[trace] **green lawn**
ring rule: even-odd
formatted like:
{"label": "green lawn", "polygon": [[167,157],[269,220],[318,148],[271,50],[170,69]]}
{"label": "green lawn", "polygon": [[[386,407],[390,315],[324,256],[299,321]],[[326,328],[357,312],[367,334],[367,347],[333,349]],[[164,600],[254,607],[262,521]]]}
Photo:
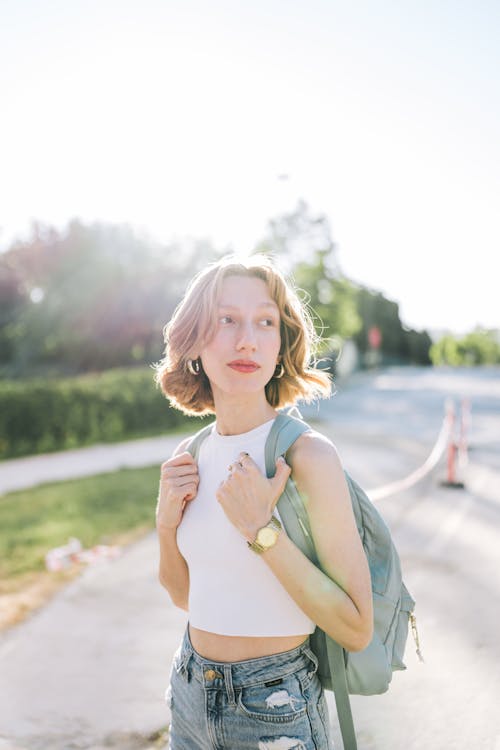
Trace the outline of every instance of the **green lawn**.
{"label": "green lawn", "polygon": [[0,497],[0,582],[45,569],[45,553],[52,548],[66,544],[70,536],[77,537],[85,548],[100,544],[124,543],[155,527],[155,511],[159,480],[159,466],[149,468],[133,469],[122,469],[116,472],[61,482],[47,484],[31,489],[13,492]]}

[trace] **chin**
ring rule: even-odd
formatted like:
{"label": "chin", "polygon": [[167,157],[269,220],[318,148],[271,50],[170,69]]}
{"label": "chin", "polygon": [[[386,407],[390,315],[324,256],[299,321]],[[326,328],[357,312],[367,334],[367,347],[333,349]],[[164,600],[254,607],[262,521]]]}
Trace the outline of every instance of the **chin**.
{"label": "chin", "polygon": [[257,394],[263,392],[268,381],[254,382],[235,382],[232,378],[230,382],[222,383],[215,383],[213,384],[220,393],[236,396],[241,395],[241,396]]}

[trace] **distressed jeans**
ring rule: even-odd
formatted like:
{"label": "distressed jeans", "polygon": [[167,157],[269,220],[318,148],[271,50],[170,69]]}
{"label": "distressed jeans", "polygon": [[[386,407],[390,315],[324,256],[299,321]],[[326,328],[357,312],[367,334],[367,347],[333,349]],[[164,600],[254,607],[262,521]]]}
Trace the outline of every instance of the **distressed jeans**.
{"label": "distressed jeans", "polygon": [[309,646],[309,639],[295,649],[268,656],[235,662],[217,662],[203,658],[192,648],[187,627],[182,643],[174,655],[169,684],[165,696],[171,715],[169,750],[333,750],[330,737],[328,711],[323,690],[316,673],[318,661]]}

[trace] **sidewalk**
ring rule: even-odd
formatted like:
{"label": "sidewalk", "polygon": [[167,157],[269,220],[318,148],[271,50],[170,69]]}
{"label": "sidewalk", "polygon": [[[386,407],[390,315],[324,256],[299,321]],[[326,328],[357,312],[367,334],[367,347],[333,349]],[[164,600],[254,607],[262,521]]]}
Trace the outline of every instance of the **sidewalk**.
{"label": "sidewalk", "polygon": [[81,576],[61,591],[43,608],[23,622],[0,636],[0,750],[66,750],[80,748],[119,748],[123,750],[152,747],[145,738],[168,724],[168,713],[163,697],[168,682],[170,662],[185,627],[188,615],[172,605],[167,593],[158,583],[158,546],[155,531],[126,549],[118,560],[100,562],[85,569]]}
{"label": "sidewalk", "polygon": [[178,434],[147,438],[117,443],[104,443],[78,449],[18,458],[0,462],[0,495],[16,490],[24,489],[48,482],[58,481],[101,473],[111,472],[123,467],[137,468],[161,463],[170,457],[176,447],[189,432]]}
{"label": "sidewalk", "polygon": [[[126,548],[120,558],[91,565],[47,604],[21,624],[0,635],[0,750],[159,750],[147,737],[168,724],[168,712],[163,699],[171,658],[180,641],[188,615],[174,607],[157,579],[158,543],[154,532]],[[464,684],[464,658],[477,672],[477,685],[482,685],[496,654],[491,645],[496,621],[481,622],[485,635],[473,642],[469,637],[475,610],[468,606],[471,590],[480,598],[483,588],[460,591],[457,584],[474,582],[467,574],[454,579],[447,557],[437,558],[437,552],[446,544],[463,561],[462,547],[456,547],[454,534],[464,533],[464,555],[469,554],[469,534],[473,532],[475,547],[486,552],[485,529],[496,529],[500,494],[500,464],[498,457],[498,410],[481,413],[478,402],[473,435],[474,448],[467,475],[467,491],[474,495],[474,505],[466,517],[468,499],[452,490],[446,492],[451,515],[442,517],[443,503],[435,502],[435,515],[427,514],[430,497],[414,506],[407,532],[401,525],[399,533],[413,545],[406,555],[406,570],[420,573],[415,590],[427,629],[425,645],[428,651],[436,637],[435,665],[425,667],[430,675],[426,682],[415,669],[388,698],[386,714],[382,714],[382,698],[369,699],[375,716],[369,715],[364,697],[357,702],[359,735],[367,738],[385,715],[387,729],[401,734],[401,740],[379,744],[386,749],[422,746],[421,736],[407,734],[415,719],[414,705],[421,706],[422,731],[439,738],[439,747],[458,746],[442,740],[448,725],[461,719],[451,698],[446,713],[432,702],[434,694],[453,696]],[[333,434],[347,467],[363,486],[373,486],[403,476],[418,465],[435,438],[442,417],[441,398],[421,387],[410,396],[419,404],[404,409],[401,393],[352,391],[328,406],[322,429]],[[176,435],[99,446],[0,463],[0,493],[49,481],[115,470],[120,466],[160,465],[183,437]],[[447,596],[453,606],[463,603],[465,614],[451,617],[454,628],[463,616],[463,635],[451,640]],[[456,653],[461,653],[460,674],[450,687],[440,657],[450,641],[448,664],[450,671],[456,663]],[[443,581],[435,601],[443,600],[443,616],[425,605],[431,591],[427,581],[437,581],[440,575]],[[384,513],[399,526],[408,503],[385,503]],[[434,557],[424,560],[420,542],[430,528]],[[480,579],[494,587],[496,566]],[[466,570],[475,573],[479,556]],[[484,527],[478,526],[480,510],[486,520]],[[375,441],[373,428],[378,424],[381,429]],[[489,712],[489,723],[495,719],[494,709]],[[310,420],[314,409],[303,413]],[[487,594],[492,602],[497,591]],[[498,698],[491,692],[491,705]]]}
{"label": "sidewalk", "polygon": [[[156,747],[146,738],[168,724],[169,716],[163,699],[171,659],[184,630],[188,615],[172,605],[167,593],[158,582],[158,545],[155,531],[139,541],[124,548],[120,559],[92,564],[74,581],[61,590],[44,606],[21,623],[0,635],[0,750],[66,750],[80,748],[133,750]],[[158,464],[167,459],[183,438],[182,433],[113,444],[101,444],[80,449],[9,460],[0,463],[0,494],[44,483],[114,471],[122,467],[138,467]]]}

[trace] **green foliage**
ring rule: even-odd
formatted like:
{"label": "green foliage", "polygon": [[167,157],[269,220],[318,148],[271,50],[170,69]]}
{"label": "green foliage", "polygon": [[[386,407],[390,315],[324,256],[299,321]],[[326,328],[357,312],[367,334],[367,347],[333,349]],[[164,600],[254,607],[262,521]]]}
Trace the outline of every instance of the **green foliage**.
{"label": "green foliage", "polygon": [[67,543],[69,536],[79,538],[85,548],[101,543],[112,544],[118,535],[137,529],[153,529],[159,477],[159,466],[150,468],[124,469],[116,472],[43,485],[27,490],[10,493],[0,498],[0,580],[43,569],[45,554],[50,549]]}
{"label": "green foliage", "polygon": [[269,224],[267,236],[259,243],[256,250],[273,254],[288,265],[297,286],[303,290],[314,313],[316,331],[324,340],[319,351],[320,355],[327,354],[330,349],[338,350],[346,339],[353,339],[362,355],[366,355],[369,349],[368,332],[372,326],[377,326],[381,333],[381,354],[386,361],[410,362],[417,364],[430,364],[429,351],[431,340],[427,332],[419,332],[404,328],[400,319],[398,305],[381,294],[354,283],[343,275],[337,260],[337,253],[326,216],[313,215],[305,202],[300,201],[294,211],[275,218]]}
{"label": "green foliage", "polygon": [[436,365],[465,366],[492,364],[500,364],[500,333],[494,330],[478,328],[459,339],[448,334],[432,345],[430,351],[431,361]]}
{"label": "green foliage", "polygon": [[361,321],[357,308],[355,286],[341,274],[337,261],[335,245],[332,240],[329,223],[325,216],[312,214],[307,204],[300,200],[294,211],[282,215],[270,221],[267,235],[258,245],[256,250],[278,256],[281,265],[287,265],[297,287],[303,291],[312,311],[317,334],[324,339],[319,354],[327,351],[340,339],[350,338],[361,328]]}
{"label": "green foliage", "polygon": [[363,287],[358,287],[357,294],[358,309],[362,320],[362,325],[354,338],[360,352],[364,354],[369,350],[369,331],[374,325],[381,331],[381,350],[386,360],[394,362],[408,362],[414,364],[430,364],[429,350],[432,342],[430,336],[426,331],[418,332],[412,329],[408,329],[403,326],[399,314],[399,307],[397,303],[384,297],[380,292],[376,292]]}
{"label": "green foliage", "polygon": [[269,221],[267,233],[255,247],[255,252],[260,252],[278,257],[280,262],[280,266],[289,272],[299,264],[304,263],[309,264],[313,255],[319,250],[323,255],[320,261],[325,264],[331,277],[339,274],[335,248],[331,235],[331,231],[328,219],[322,214],[313,214],[306,201],[300,200],[293,211],[277,216]]}
{"label": "green foliage", "polygon": [[198,425],[198,420],[189,419],[170,407],[159,389],[155,386],[153,368],[112,369],[106,372],[61,379],[37,379],[22,381],[0,380],[0,458],[65,449],[100,442],[110,442],[168,431],[187,424]]}
{"label": "green foliage", "polygon": [[[170,409],[153,384],[153,371],[146,366],[161,359],[164,347],[162,332],[193,274],[220,255],[208,242],[173,243],[165,247],[133,233],[127,226],[85,225],[75,220],[62,232],[35,224],[30,240],[16,244],[0,257],[0,457],[37,453],[161,432],[185,422],[183,415]],[[316,329],[323,341],[316,354],[324,358],[348,339],[354,339],[363,355],[369,347],[367,339],[370,326],[379,326],[382,336],[382,355],[403,362],[428,363],[429,335],[402,328],[397,304],[348,280],[341,271],[327,218],[314,214],[302,200],[293,212],[272,219],[267,235],[255,249],[277,255],[280,266],[288,270],[312,311]],[[472,339],[466,346],[469,359],[480,361],[493,356]]]}
{"label": "green foliage", "polygon": [[317,332],[324,340],[322,349],[326,352],[331,346],[332,340],[351,338],[360,329],[362,321],[358,312],[356,301],[356,290],[349,280],[342,278],[333,278],[325,265],[325,251],[316,251],[314,255],[314,263],[310,264],[303,262],[297,265],[294,271],[294,278],[298,286],[307,292],[310,307],[312,308]]}
{"label": "green foliage", "polygon": [[192,275],[218,253],[206,242],[197,242],[181,247],[175,243],[162,247],[146,238],[138,237],[127,226],[84,225],[74,220],[63,233],[34,224],[32,239],[15,245],[0,256],[0,344],[0,377],[26,377],[34,374],[55,375],[80,373],[155,361],[160,358],[163,346],[162,332]]}
{"label": "green foliage", "polygon": [[416,331],[413,329],[408,330],[404,329],[405,333],[405,337],[404,341],[407,353],[407,358],[410,363],[415,364],[431,364],[430,351],[432,340],[427,331]]}

